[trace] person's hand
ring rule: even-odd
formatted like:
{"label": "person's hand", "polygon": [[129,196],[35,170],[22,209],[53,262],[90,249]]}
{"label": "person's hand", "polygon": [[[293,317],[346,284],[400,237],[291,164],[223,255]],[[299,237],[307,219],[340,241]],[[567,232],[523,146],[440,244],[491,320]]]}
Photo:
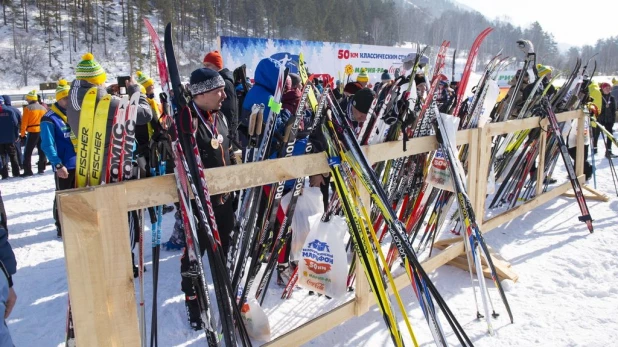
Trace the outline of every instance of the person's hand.
{"label": "person's hand", "polygon": [[133,76],[130,76],[130,79],[125,81],[125,85],[127,88],[131,85],[136,85],[138,84],[136,80],[135,80]]}
{"label": "person's hand", "polygon": [[319,175],[314,175],[309,177],[310,185],[310,187],[319,187],[324,184],[325,184],[324,177],[322,174],[317,174]]}
{"label": "person's hand", "polygon": [[14,308],[17,298],[17,296],[12,286],[10,289],[9,287],[9,291],[5,306],[5,311],[4,318],[7,319],[11,313],[13,308]]}
{"label": "person's hand", "polygon": [[66,167],[65,166],[61,167],[63,168],[57,169],[57,173],[58,177],[64,179],[68,178],[68,171]]}

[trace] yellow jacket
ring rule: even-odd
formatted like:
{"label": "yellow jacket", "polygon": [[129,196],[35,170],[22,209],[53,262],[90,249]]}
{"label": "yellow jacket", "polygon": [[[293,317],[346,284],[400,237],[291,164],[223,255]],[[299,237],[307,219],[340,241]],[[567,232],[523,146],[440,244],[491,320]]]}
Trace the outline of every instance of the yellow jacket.
{"label": "yellow jacket", "polygon": [[48,111],[40,103],[34,102],[24,107],[23,112],[24,110],[21,125],[21,129],[20,136],[22,137],[26,136],[26,132],[33,133],[40,132],[40,127],[41,117]]}

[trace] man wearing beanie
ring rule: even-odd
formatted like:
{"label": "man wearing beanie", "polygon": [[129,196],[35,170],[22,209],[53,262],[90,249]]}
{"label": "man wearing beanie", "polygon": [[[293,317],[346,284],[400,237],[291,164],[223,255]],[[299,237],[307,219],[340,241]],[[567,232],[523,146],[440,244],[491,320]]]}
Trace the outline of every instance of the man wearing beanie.
{"label": "man wearing beanie", "polygon": [[[352,122],[353,127],[357,127],[361,122],[365,122],[367,119],[367,115],[374,98],[374,92],[368,88],[362,88],[352,95],[347,103],[342,109],[347,112],[347,115]],[[327,208],[329,200],[329,193],[330,175],[326,175],[318,174],[319,175],[309,176],[309,182],[311,187],[319,187],[323,197],[323,204],[325,209]],[[317,153],[325,151],[327,147],[327,143],[323,134],[321,131],[314,131],[311,136],[311,143],[313,146],[313,153]]]}
{"label": "man wearing beanie", "polygon": [[[54,169],[55,175],[56,191],[70,189],[75,187],[75,179],[76,157],[75,147],[77,140],[72,129],[67,122],[66,110],[69,102],[68,98],[70,87],[66,80],[62,79],[58,82],[56,90],[56,102],[51,106],[49,111],[41,118],[41,134],[42,148]],[[53,214],[57,231],[57,237],[61,238],[62,234],[57,209],[57,201],[54,199],[53,208]]]}
{"label": "man wearing beanie", "polygon": [[237,142],[238,116],[239,118],[238,109],[238,99],[235,90],[233,73],[228,69],[224,67],[222,57],[218,51],[212,51],[205,55],[203,62],[204,67],[217,71],[223,79],[225,83],[224,91],[226,95],[226,99],[224,100],[220,110],[221,110],[227,120],[229,132],[233,142]]}
{"label": "man wearing beanie", "polygon": [[142,177],[145,177],[149,172],[148,168],[150,152],[150,141],[153,134],[160,128],[157,123],[160,117],[161,107],[155,100],[154,87],[154,80],[140,71],[136,71],[137,81],[140,85],[140,91],[146,95],[146,99],[149,105],[153,116],[151,121],[145,124],[136,126],[135,133],[135,137],[137,144],[137,148],[136,155],[146,160],[138,160],[139,167],[146,172]]}
{"label": "man wearing beanie", "polygon": [[26,141],[26,146],[24,154],[23,168],[24,170],[22,177],[32,176],[33,174],[31,164],[31,159],[34,148],[37,147],[39,157],[38,166],[38,173],[43,175],[47,159],[41,148],[40,131],[40,124],[42,116],[48,111],[38,102],[38,97],[36,90],[32,90],[25,96],[28,104],[24,109],[21,126],[21,137],[22,141]]}
{"label": "man wearing beanie", "polygon": [[[98,89],[97,102],[107,94],[105,86],[105,82],[107,78],[106,73],[91,53],[86,53],[77,65],[75,69],[76,78],[71,84],[66,112],[68,123],[75,133],[79,133],[79,122],[82,102],[84,97],[89,89],[96,86]],[[145,95],[142,94],[139,100],[136,122],[136,125],[146,125],[152,118],[152,111]],[[113,96],[111,101],[108,114],[106,135],[104,147],[104,158],[106,158],[108,149],[114,115],[119,104],[121,98]],[[139,92],[139,86],[132,77],[127,83],[127,91],[129,96],[136,92]],[[104,160],[104,165],[108,161]],[[104,166],[103,171],[106,171]]]}
{"label": "man wearing beanie", "polygon": [[20,169],[19,160],[17,152],[17,147],[18,145],[21,152],[21,146],[19,146],[19,111],[6,103],[3,95],[0,99],[0,157],[3,158],[0,173],[3,179],[8,178],[8,162],[4,159],[8,157],[11,163],[11,168],[13,177],[20,177]]}
{"label": "man wearing beanie", "polygon": [[369,79],[366,68],[361,68],[359,75],[358,74],[356,82],[360,83],[363,88],[366,87],[369,81]]}
{"label": "man wearing beanie", "polygon": [[[233,155],[225,117],[220,110],[226,96],[224,89],[225,81],[217,71],[207,68],[199,68],[191,73],[189,89],[193,100],[189,105],[192,115],[197,122],[197,130],[195,135],[201,158],[205,168],[212,168],[226,166],[232,164]],[[224,254],[226,255],[231,242],[230,237],[234,224],[233,196],[229,193],[210,196]],[[202,330],[205,323],[201,320],[199,307],[191,275],[187,275],[190,266],[186,247],[181,261],[181,287],[185,295],[185,302],[188,314],[189,323],[194,330]],[[199,227],[197,233],[202,257],[205,251],[207,234],[203,227]],[[192,210],[197,211],[197,207]]]}

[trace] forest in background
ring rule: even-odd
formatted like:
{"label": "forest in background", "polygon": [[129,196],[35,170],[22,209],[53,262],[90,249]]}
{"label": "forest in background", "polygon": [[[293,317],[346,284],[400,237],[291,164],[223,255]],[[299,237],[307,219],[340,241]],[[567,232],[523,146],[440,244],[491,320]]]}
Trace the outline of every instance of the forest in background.
{"label": "forest in background", "polygon": [[514,26],[505,19],[490,21],[478,12],[467,10],[448,0],[425,1],[421,0],[306,0],[302,1],[264,0],[1,0],[3,15],[0,25],[1,40],[0,63],[11,67],[20,74],[22,85],[28,84],[28,77],[54,79],[61,76],[37,72],[45,67],[54,71],[66,71],[66,65],[73,66],[85,51],[91,51],[101,60],[128,63],[131,71],[153,65],[154,57],[142,19],[147,16],[161,33],[165,23],[172,22],[175,30],[175,41],[181,53],[181,61],[199,62],[204,53],[213,48],[219,35],[292,39],[383,45],[390,46],[412,41],[437,47],[443,40],[449,40],[452,47],[461,52],[467,51],[478,33],[488,26],[495,28],[480,49],[480,62],[500,52],[504,55],[523,58],[515,42],[522,38],[531,40],[536,48],[538,61],[560,70],[570,70],[578,56],[586,60],[596,53],[597,73],[618,74],[618,36],[600,40],[593,46],[573,47],[560,54],[555,38],[537,22],[526,28]]}

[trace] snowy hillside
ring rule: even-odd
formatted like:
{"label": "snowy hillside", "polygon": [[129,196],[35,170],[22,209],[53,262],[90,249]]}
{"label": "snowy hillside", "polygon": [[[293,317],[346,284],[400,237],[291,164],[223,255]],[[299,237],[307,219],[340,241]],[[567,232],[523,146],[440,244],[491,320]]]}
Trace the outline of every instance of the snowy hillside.
{"label": "snowy hillside", "polygon": [[[91,47],[84,42],[78,41],[75,49],[70,51],[70,36],[66,31],[60,41],[59,35],[53,36],[49,48],[42,27],[35,18],[31,18],[29,32],[16,28],[18,42],[32,42],[32,50],[37,52],[37,64],[30,70],[28,86],[24,86],[20,72],[19,60],[14,57],[13,30],[9,25],[0,26],[0,69],[3,73],[0,79],[0,91],[18,89],[28,91],[34,88],[38,89],[39,83],[48,82],[55,82],[61,78],[74,79],[74,67],[85,53],[91,51],[97,60],[107,72],[107,83],[115,83],[116,77],[134,74],[136,70],[140,69],[154,78],[157,74],[154,52],[146,29],[142,28],[143,32],[141,50],[145,57],[143,65],[135,66],[131,69],[127,53],[127,37],[122,36],[122,27],[118,21],[114,21],[104,43],[102,38],[98,43],[93,43]],[[186,77],[190,71],[201,64],[203,52],[192,45],[187,45],[183,48],[175,47],[180,73]],[[155,27],[162,40],[164,28],[164,23],[160,23],[156,14],[148,17]],[[119,2],[111,2],[105,6],[112,6],[109,10],[113,17],[119,19],[121,10]],[[38,13],[38,8],[31,4],[28,8],[31,13]],[[68,25],[69,21],[68,16],[62,14],[62,23]],[[214,47],[215,43],[209,42],[208,47]],[[135,24],[143,27],[143,23]],[[67,31],[66,26],[63,30]]]}
{"label": "snowy hillside", "polygon": [[[476,346],[612,346],[618,339],[618,249],[618,235],[615,231],[618,203],[607,160],[596,155],[598,189],[612,197],[608,203],[588,201],[595,227],[595,234],[589,234],[584,224],[576,220],[580,213],[574,199],[560,197],[489,233],[486,238],[488,243],[512,264],[512,268],[519,276],[519,282],[503,282],[514,316],[514,324],[510,324],[491,281],[486,281],[499,316],[494,322],[495,336],[488,336],[485,322],[476,320],[469,273],[446,265],[430,275],[457,318]],[[63,341],[67,298],[67,285],[62,242],[57,239],[51,211],[54,189],[53,174],[48,171],[42,176],[1,180],[0,187],[8,215],[10,241],[17,257],[18,269],[14,278],[18,299],[16,307],[7,322],[16,346],[61,346]],[[159,340],[162,346],[201,346],[205,344],[204,335],[190,331],[187,325],[182,295],[180,291],[179,261],[180,253],[162,251],[159,282]],[[286,301],[279,299],[282,290],[272,281],[264,305],[275,337],[344,302],[307,295],[306,290],[295,290],[291,299]],[[351,320],[308,343],[307,346],[386,346],[391,344],[387,330],[375,305],[366,315]],[[422,346],[432,345],[432,339],[410,287],[401,290],[417,339]],[[173,214],[166,214],[163,226],[163,241],[169,237],[173,223]],[[150,233],[146,230],[146,267],[151,270]],[[561,183],[567,179],[560,163],[554,176]],[[146,297],[151,295],[151,272],[146,272]],[[455,337],[449,334],[449,343],[456,345]],[[150,317],[150,305],[148,300],[146,317]]]}

